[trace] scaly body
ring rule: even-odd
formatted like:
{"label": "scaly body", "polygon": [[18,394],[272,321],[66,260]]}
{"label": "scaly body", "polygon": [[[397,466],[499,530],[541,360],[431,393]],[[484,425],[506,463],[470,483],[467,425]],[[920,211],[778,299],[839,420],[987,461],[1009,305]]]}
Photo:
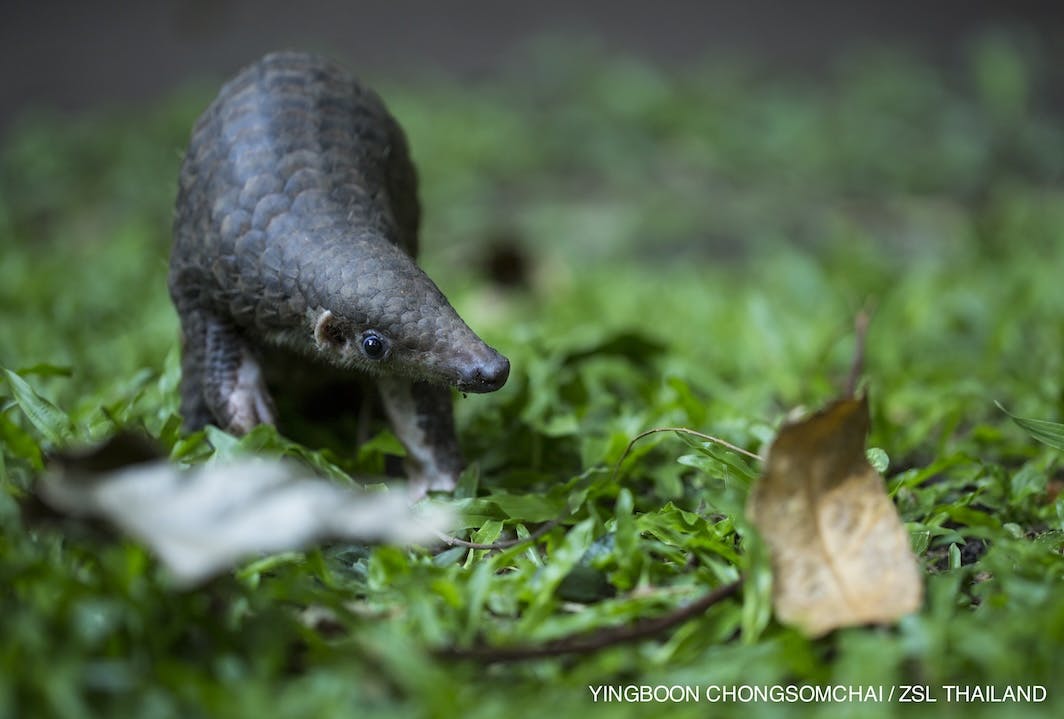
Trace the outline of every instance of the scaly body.
{"label": "scaly body", "polygon": [[181,403],[186,429],[197,429],[210,422],[240,434],[260,423],[276,421],[266,377],[274,364],[294,355],[311,367],[335,367],[376,385],[387,417],[408,451],[407,470],[416,491],[452,488],[461,464],[453,427],[450,387],[469,392],[491,392],[506,383],[509,361],[483,342],[460,318],[437,287],[414,262],[418,241],[419,210],[416,176],[404,134],[376,94],[364,88],[327,60],[302,53],[275,53],[250,66],[228,83],[196,123],[180,176],[169,281],[171,295],[181,320],[183,342]]}

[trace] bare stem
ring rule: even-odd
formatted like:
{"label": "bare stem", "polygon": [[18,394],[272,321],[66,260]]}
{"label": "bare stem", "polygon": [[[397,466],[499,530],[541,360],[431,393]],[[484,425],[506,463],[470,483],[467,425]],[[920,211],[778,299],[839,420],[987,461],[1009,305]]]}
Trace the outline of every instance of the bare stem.
{"label": "bare stem", "polygon": [[852,364],[845,389],[846,396],[851,397],[856,396],[857,386],[864,368],[864,358],[867,333],[870,321],[870,312],[865,309],[861,309],[854,318],[855,342],[855,350]]}
{"label": "bare stem", "polygon": [[449,546],[457,546],[480,550],[493,550],[509,548],[524,543],[530,543],[536,541],[560,523],[571,512],[567,510],[557,517],[550,520],[527,537],[508,540],[503,540],[492,543],[477,543],[459,539],[440,532],[435,532],[436,536]]}
{"label": "bare stem", "polygon": [[436,658],[473,660],[484,663],[510,662],[552,657],[570,654],[587,654],[609,647],[653,637],[705,612],[710,607],[738,593],[741,587],[741,579],[712,590],[697,600],[659,617],[638,622],[630,626],[609,628],[590,633],[572,636],[537,645],[519,645],[499,647],[477,646],[468,648],[450,647],[435,652]]}
{"label": "bare stem", "polygon": [[762,461],[761,457],[756,454],[722,439],[683,427],[660,427],[647,430],[637,435],[630,441],[621,457],[615,465],[614,478],[618,474],[623,463],[637,442],[650,435],[663,432],[673,432],[693,436],[706,441],[714,443],[740,454],[757,461]]}

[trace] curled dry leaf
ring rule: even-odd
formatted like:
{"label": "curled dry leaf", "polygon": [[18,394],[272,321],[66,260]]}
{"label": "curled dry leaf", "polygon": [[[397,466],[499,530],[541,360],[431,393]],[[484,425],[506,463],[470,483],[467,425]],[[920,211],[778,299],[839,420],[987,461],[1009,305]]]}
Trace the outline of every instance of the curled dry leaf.
{"label": "curled dry leaf", "polygon": [[240,560],[260,554],[296,550],[323,539],[400,543],[431,542],[454,523],[450,512],[441,506],[411,507],[403,492],[362,493],[310,475],[307,470],[291,462],[262,458],[247,458],[185,470],[164,462],[149,462],[102,474],[58,467],[44,475],[38,491],[50,506],[67,514],[104,518],[150,547],[164,562],[179,585],[192,585],[231,567]]}
{"label": "curled dry leaf", "polygon": [[746,513],[768,544],[773,562],[775,612],[781,622],[796,626],[809,636],[818,636],[838,627],[874,622],[889,622],[918,609],[922,600],[922,582],[908,535],[878,473],[867,463],[865,442],[869,427],[867,397],[842,399],[809,418],[783,427],[770,449],[764,473],[751,492]]}

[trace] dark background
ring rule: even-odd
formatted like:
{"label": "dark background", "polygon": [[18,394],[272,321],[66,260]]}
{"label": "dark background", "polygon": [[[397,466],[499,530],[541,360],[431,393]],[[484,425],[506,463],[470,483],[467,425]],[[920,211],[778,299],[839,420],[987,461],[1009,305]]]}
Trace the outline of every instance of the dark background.
{"label": "dark background", "polygon": [[941,64],[954,63],[972,37],[989,28],[1020,32],[1045,54],[1064,46],[1064,3],[1032,0],[897,0],[893,2],[748,0],[744,2],[633,2],[625,0],[502,2],[495,0],[365,2],[252,0],[89,0],[8,0],[0,5],[0,131],[26,106],[69,111],[156,98],[192,78],[220,79],[268,50],[295,47],[331,52],[360,74],[397,75],[439,72],[471,78],[493,73],[501,63],[512,62],[533,38],[558,34],[594,38],[609,48],[674,65],[720,55],[753,57],[771,66],[798,67],[813,73],[830,66],[854,48],[878,44],[913,49]]}

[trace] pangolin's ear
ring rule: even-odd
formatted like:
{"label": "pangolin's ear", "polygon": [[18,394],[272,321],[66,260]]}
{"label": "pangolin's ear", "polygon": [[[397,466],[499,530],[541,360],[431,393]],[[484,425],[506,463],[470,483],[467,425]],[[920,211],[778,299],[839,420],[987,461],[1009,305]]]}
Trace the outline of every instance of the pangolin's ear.
{"label": "pangolin's ear", "polygon": [[314,322],[314,338],[318,349],[323,351],[331,349],[335,350],[340,349],[347,343],[348,339],[340,320],[333,315],[330,310],[322,310]]}

